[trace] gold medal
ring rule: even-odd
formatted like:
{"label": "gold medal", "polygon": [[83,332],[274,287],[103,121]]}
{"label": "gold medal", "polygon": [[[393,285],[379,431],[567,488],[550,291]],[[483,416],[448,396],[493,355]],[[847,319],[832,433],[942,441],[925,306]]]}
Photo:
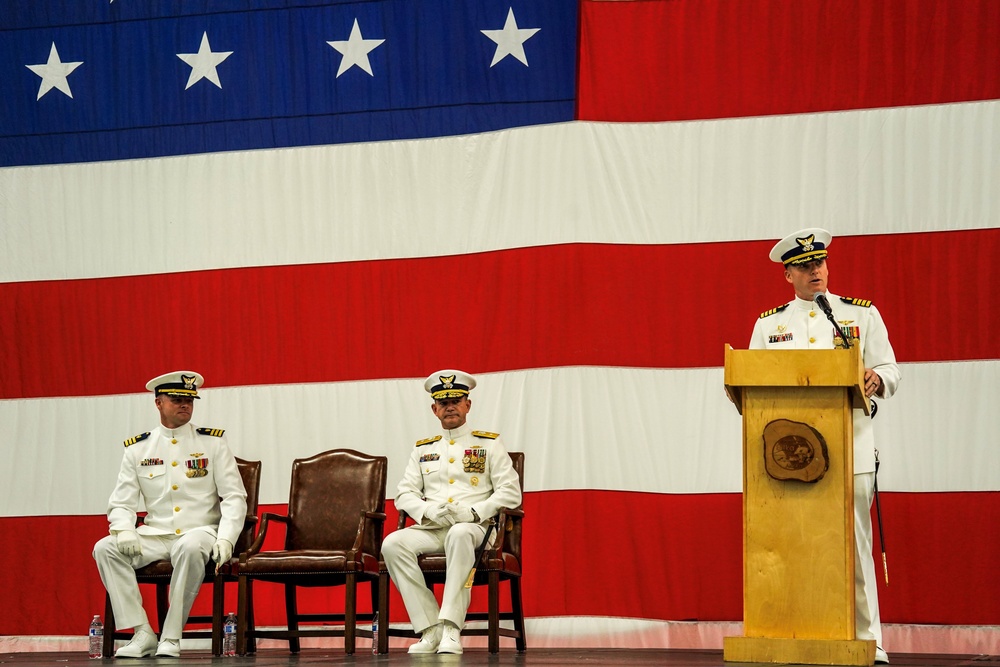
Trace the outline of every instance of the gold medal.
{"label": "gold medal", "polygon": [[186,471],[186,476],[189,478],[193,478],[197,475],[198,471],[195,469],[190,469]]}
{"label": "gold medal", "polygon": [[474,487],[478,486],[479,481],[478,477],[473,476],[470,480],[470,484]]}

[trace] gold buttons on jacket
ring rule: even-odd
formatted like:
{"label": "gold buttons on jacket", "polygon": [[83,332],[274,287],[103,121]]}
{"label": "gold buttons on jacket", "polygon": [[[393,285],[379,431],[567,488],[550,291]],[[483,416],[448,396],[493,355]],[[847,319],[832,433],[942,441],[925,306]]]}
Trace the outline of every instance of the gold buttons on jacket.
{"label": "gold buttons on jacket", "polygon": [[450,503],[454,502],[452,497],[451,499],[450,496],[448,499],[448,503]]}
{"label": "gold buttons on jacket", "polygon": [[175,512],[179,512],[181,508],[178,506],[179,507],[175,507],[174,510]]}
{"label": "gold buttons on jacket", "polygon": [[177,444],[177,442],[176,438],[172,438],[174,439],[171,439],[171,444]]}
{"label": "gold buttons on jacket", "polygon": [[449,463],[454,463],[455,459],[456,458],[453,457],[449,458]]}
{"label": "gold buttons on jacket", "polygon": [[453,479],[449,479],[449,484],[454,484],[455,480]]}
{"label": "gold buttons on jacket", "polygon": [[814,311],[810,311],[809,314],[810,317],[814,317],[816,316],[816,312]]}
{"label": "gold buttons on jacket", "polygon": [[174,467],[175,467],[179,464],[178,463],[177,461],[173,461],[171,465]]}
{"label": "gold buttons on jacket", "polygon": [[815,343],[816,341],[815,337],[810,337],[809,342],[811,343]]}
{"label": "gold buttons on jacket", "polygon": [[178,485],[175,484],[171,486],[173,490],[177,490],[179,488]]}
{"label": "gold buttons on jacket", "polygon": [[151,477],[152,479],[153,475],[151,472],[149,475],[150,479]]}
{"label": "gold buttons on jacket", "polygon": [[176,528],[175,533],[179,535],[181,532],[181,530]]}
{"label": "gold buttons on jacket", "polygon": [[454,445],[455,444],[455,440],[452,439],[448,441],[450,445]]}

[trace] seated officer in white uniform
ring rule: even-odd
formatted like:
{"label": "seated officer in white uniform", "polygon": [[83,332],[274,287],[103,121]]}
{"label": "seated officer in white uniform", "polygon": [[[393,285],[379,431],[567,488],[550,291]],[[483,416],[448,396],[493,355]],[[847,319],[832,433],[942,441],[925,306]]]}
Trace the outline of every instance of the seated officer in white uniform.
{"label": "seated officer in white uniform", "polygon": [[[389,534],[383,542],[382,552],[390,575],[402,597],[414,630],[421,633],[421,639],[409,648],[410,653],[462,653],[460,635],[470,601],[470,590],[463,586],[475,562],[475,552],[486,536],[488,523],[502,508],[513,508],[521,505],[521,492],[517,474],[498,433],[474,430],[465,422],[472,405],[468,393],[477,385],[474,378],[458,370],[443,370],[428,377],[424,386],[434,400],[430,408],[441,423],[441,433],[417,442],[411,453],[404,475],[396,491],[395,506],[413,518],[417,524]],[[440,609],[433,593],[427,586],[417,563],[419,554],[446,553],[446,582]],[[496,534],[490,534],[491,545]]]}
{"label": "seated officer in white uniform", "polygon": [[[828,249],[833,238],[826,229],[812,228],[798,231],[779,241],[770,251],[770,260],[783,265],[785,280],[792,286],[795,295],[793,300],[761,314],[754,327],[749,348],[754,349],[829,349],[844,346],[844,335],[848,337],[851,346],[859,346],[863,355],[865,391],[869,397],[890,398],[898,386],[900,374],[886,328],[879,311],[870,300],[838,296],[828,291]],[[876,640],[876,663],[887,664],[888,658],[883,648],[873,555],[871,512],[875,472],[875,442],[871,419],[861,410],[854,410],[855,586],[857,639]],[[815,299],[817,294],[826,295],[837,329]]]}
{"label": "seated officer in white uniform", "polygon": [[[178,656],[181,633],[204,578],[209,556],[218,564],[229,561],[246,516],[246,493],[233,455],[221,429],[197,428],[190,423],[198,388],[203,385],[202,375],[189,371],[180,371],[153,378],[145,387],[154,392],[156,406],[160,414],[160,426],[124,441],[125,449],[116,485],[109,500],[110,535],[96,543],[93,554],[111,601],[117,627],[136,629],[132,640],[116,652],[116,657]],[[158,560],[171,560],[173,570],[169,590],[169,609],[163,625],[159,644],[145,613],[134,570]],[[147,514],[141,526],[136,527],[137,512],[142,498]]]}

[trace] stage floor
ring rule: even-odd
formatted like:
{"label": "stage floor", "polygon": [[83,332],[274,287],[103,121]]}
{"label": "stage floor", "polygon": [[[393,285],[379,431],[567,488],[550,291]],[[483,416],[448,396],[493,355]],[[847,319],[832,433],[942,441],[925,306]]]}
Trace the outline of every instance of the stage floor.
{"label": "stage floor", "polygon": [[[387,655],[375,656],[367,652],[360,652],[350,657],[334,649],[305,649],[295,656],[282,649],[264,649],[254,656],[239,658],[214,658],[209,652],[185,651],[180,659],[158,658],[107,660],[91,660],[82,652],[41,653],[33,652],[0,654],[0,665],[72,666],[112,664],[122,667],[134,667],[156,665],[242,665],[260,667],[277,667],[315,665],[429,666],[433,665],[454,666],[579,667],[749,667],[749,663],[725,663],[721,651],[649,649],[628,650],[618,649],[538,649],[519,654],[511,648],[492,656],[485,649],[473,648],[458,656],[443,655],[411,656],[402,649],[394,649]],[[1000,667],[1000,656],[908,654],[890,654],[891,667]],[[754,662],[752,667],[765,667]]]}

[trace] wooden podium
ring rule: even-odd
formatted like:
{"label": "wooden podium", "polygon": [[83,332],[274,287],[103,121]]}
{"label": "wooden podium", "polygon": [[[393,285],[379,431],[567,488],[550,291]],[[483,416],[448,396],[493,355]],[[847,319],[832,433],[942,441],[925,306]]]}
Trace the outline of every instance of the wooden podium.
{"label": "wooden podium", "polygon": [[855,639],[855,569],[853,481],[853,408],[870,409],[864,390],[864,368],[860,350],[737,350],[725,345],[725,389],[743,418],[743,506],[744,620],[743,637],[724,637],[724,660],[749,663],[787,663],[837,665],[874,665],[875,641]]}

